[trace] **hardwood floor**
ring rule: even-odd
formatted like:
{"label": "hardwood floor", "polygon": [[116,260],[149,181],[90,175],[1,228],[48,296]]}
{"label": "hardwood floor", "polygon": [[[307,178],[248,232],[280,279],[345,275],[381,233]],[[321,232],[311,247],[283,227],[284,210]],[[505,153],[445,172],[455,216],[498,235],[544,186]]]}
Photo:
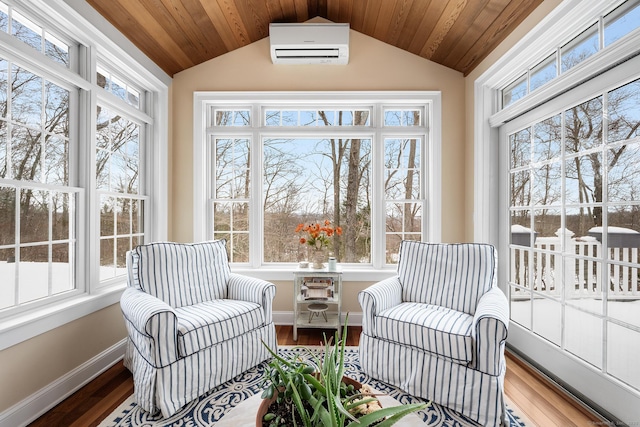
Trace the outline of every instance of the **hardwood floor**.
{"label": "hardwood floor", "polygon": [[[528,419],[527,425],[544,426],[580,427],[597,425],[603,421],[571,398],[511,353],[507,352],[507,371],[505,381],[505,393],[517,410]],[[122,363],[118,362],[90,383],[32,423],[30,427],[85,427],[96,426],[133,392],[132,376]],[[291,326],[276,326],[279,345],[316,345],[322,341],[322,330],[306,329],[298,330],[298,342],[293,341],[293,331]],[[361,327],[349,327],[346,345],[352,346],[358,345]]]}

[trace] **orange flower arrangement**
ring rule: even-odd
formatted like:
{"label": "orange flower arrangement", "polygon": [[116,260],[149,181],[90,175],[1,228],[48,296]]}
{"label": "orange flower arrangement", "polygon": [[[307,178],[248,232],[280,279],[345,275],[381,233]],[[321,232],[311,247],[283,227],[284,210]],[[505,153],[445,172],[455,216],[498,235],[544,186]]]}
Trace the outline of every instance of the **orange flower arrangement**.
{"label": "orange flower arrangement", "polygon": [[327,248],[330,242],[330,238],[335,234],[342,235],[342,228],[338,226],[334,228],[329,220],[325,220],[322,226],[320,223],[303,224],[301,223],[296,227],[295,232],[304,234],[299,240],[300,244],[307,244],[316,249]]}

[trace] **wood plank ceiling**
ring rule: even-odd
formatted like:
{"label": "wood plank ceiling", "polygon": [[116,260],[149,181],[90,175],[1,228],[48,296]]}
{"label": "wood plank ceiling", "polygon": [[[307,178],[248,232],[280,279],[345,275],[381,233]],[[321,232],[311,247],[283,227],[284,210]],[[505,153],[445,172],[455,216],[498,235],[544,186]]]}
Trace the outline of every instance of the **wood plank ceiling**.
{"label": "wood plank ceiling", "polygon": [[269,22],[303,22],[318,16],[334,22],[349,23],[351,29],[461,72],[466,76],[524,19],[540,4],[543,0],[86,0],[160,67],[171,76],[178,72],[268,36]]}

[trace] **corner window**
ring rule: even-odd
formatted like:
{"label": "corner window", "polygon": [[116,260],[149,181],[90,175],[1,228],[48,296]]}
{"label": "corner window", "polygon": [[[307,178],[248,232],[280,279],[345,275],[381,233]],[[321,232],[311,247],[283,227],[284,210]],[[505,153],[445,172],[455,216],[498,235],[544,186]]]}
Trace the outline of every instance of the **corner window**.
{"label": "corner window", "polygon": [[[0,278],[0,349],[65,323],[98,308],[114,303],[126,280],[125,252],[149,238],[151,226],[146,204],[160,196],[150,192],[159,180],[153,152],[164,148],[150,142],[150,134],[163,134],[148,111],[160,109],[167,100],[156,95],[166,90],[166,86],[138,64],[122,59],[118,71],[108,62],[120,49],[107,43],[95,44],[97,31],[87,23],[71,30],[46,19],[36,5],[0,1],[0,30],[24,44],[23,50],[0,44]],[[57,2],[50,6],[66,13],[66,6]],[[92,76],[84,70],[99,70]],[[48,312],[47,317],[37,317],[40,312]],[[139,81],[127,76],[128,69]],[[82,55],[91,49],[96,55]],[[161,217],[163,212],[157,212],[153,219]],[[56,310],[64,305],[65,311]]]}

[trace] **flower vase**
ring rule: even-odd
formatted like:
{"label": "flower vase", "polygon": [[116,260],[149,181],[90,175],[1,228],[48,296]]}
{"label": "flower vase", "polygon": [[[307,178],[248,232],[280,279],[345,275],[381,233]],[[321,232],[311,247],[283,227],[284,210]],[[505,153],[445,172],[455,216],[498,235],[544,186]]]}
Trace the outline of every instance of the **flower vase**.
{"label": "flower vase", "polygon": [[313,254],[312,259],[312,267],[315,269],[320,269],[324,268],[325,255],[324,251],[320,250],[316,250]]}

